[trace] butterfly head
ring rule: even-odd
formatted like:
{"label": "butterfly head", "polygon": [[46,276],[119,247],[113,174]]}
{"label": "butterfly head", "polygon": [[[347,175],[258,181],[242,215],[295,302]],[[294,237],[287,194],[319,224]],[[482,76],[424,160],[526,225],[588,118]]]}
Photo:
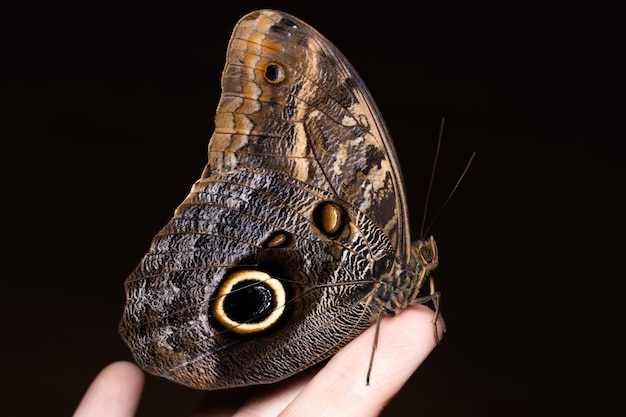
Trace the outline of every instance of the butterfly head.
{"label": "butterfly head", "polygon": [[426,240],[419,240],[413,243],[411,249],[411,257],[417,261],[421,267],[420,273],[424,275],[429,275],[438,265],[438,251],[436,243],[433,236],[431,236]]}

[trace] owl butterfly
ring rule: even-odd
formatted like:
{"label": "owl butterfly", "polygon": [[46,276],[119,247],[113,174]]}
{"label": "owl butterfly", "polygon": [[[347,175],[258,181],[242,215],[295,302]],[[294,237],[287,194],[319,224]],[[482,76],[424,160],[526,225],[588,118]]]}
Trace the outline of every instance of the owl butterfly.
{"label": "owl butterfly", "polygon": [[[214,132],[208,148],[209,162],[168,224],[155,236],[148,252],[125,282],[127,300],[119,331],[141,367],[150,372],[194,388],[206,390],[275,382],[326,359],[386,314],[395,315],[407,306],[433,300],[438,310],[438,298],[430,274],[439,262],[434,238],[411,243],[406,200],[398,162],[387,130],[372,97],[347,59],[323,36],[301,20],[279,11],[263,10],[248,14],[236,24],[228,47]],[[419,292],[429,281],[426,295]]]}

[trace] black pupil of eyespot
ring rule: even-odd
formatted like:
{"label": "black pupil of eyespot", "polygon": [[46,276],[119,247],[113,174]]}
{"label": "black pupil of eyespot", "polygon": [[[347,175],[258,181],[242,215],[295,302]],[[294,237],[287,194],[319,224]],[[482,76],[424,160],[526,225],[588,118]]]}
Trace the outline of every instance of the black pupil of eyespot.
{"label": "black pupil of eyespot", "polygon": [[268,80],[273,81],[277,81],[283,78],[283,73],[281,67],[275,64],[271,64],[266,67],[266,71],[265,73]]}
{"label": "black pupil of eyespot", "polygon": [[232,320],[239,323],[253,323],[263,321],[272,311],[275,307],[273,293],[266,285],[257,281],[250,280],[248,281],[243,281],[233,286],[232,290],[226,297],[224,301],[224,310],[227,316]]}

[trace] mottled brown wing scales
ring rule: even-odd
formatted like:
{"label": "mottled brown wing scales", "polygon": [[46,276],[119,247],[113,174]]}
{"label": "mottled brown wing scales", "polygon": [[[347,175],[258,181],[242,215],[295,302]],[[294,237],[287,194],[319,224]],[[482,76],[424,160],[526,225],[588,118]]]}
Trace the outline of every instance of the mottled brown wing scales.
{"label": "mottled brown wing scales", "polygon": [[[279,59],[284,62],[290,59],[283,54],[284,47],[272,41],[268,35],[275,22],[259,14],[257,19],[242,19],[232,35],[227,55],[227,62],[222,79],[222,97],[218,106],[216,118],[216,129],[209,145],[209,162],[213,172],[230,170],[240,168],[266,166],[288,173],[306,172],[306,165],[297,160],[311,156],[306,154],[306,141],[297,130],[306,109],[301,107],[299,113],[296,107],[295,98],[289,90],[269,83],[265,78],[266,67]],[[306,180],[306,175],[298,175],[299,180]],[[288,117],[284,117],[286,113],[291,113]]]}
{"label": "mottled brown wing scales", "polygon": [[[215,132],[209,145],[209,162],[212,172],[261,167],[285,173],[296,179],[332,192],[368,215],[387,233],[401,257],[408,258],[409,237],[404,231],[407,226],[404,193],[395,154],[388,141],[386,129],[373,101],[355,71],[339,51],[316,31],[305,23],[277,12],[263,11],[243,18],[233,32],[222,81],[223,95],[218,106]],[[285,77],[279,84],[266,80],[266,68],[273,63],[284,67]]]}

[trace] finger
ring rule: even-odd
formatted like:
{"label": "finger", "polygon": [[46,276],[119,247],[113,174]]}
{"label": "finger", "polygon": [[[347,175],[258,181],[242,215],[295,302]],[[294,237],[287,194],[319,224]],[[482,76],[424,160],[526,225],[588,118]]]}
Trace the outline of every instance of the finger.
{"label": "finger", "polygon": [[141,370],[132,363],[120,361],[111,364],[104,368],[96,377],[87,390],[74,414],[74,417],[133,417],[136,411],[144,384],[144,376]]}
{"label": "finger", "polygon": [[396,317],[385,317],[382,322],[369,387],[365,384],[375,331],[374,325],[338,352],[284,411],[280,416],[377,416],[434,348],[436,344],[433,332],[433,311],[423,306],[407,308]]}

